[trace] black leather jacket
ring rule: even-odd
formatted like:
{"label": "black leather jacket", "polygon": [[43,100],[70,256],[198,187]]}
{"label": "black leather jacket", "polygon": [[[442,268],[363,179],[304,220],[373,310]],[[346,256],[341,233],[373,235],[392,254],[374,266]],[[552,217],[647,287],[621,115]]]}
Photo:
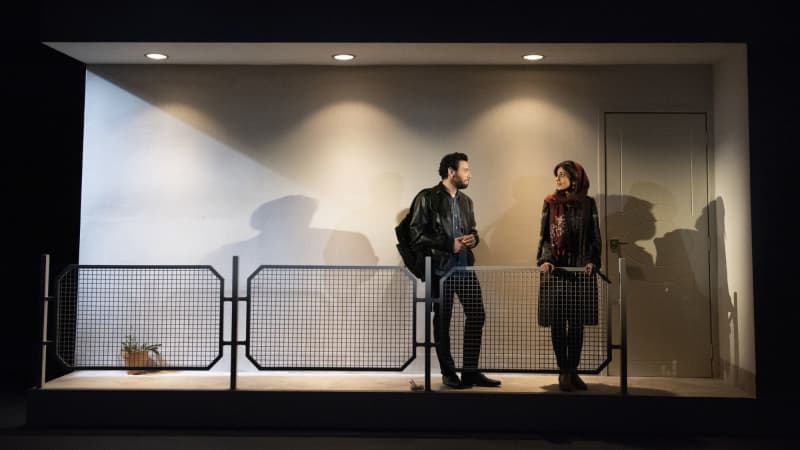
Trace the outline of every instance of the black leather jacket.
{"label": "black leather jacket", "polygon": [[[440,183],[433,187],[422,190],[416,196],[412,205],[412,214],[410,226],[410,239],[412,248],[421,254],[432,257],[432,273],[439,278],[449,270],[450,257],[453,253],[454,238],[453,233],[452,197],[443,185]],[[473,234],[476,238],[476,246],[479,241],[474,215],[473,202],[463,191],[459,191],[457,198],[462,220],[462,228],[466,234]],[[474,265],[475,260],[472,249],[467,248],[467,265]]]}

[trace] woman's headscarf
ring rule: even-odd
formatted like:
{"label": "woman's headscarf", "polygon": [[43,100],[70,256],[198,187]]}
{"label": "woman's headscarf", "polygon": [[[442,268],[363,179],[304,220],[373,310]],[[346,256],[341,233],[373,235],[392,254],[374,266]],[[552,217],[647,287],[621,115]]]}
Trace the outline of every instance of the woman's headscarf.
{"label": "woman's headscarf", "polygon": [[584,168],[576,162],[567,160],[557,164],[554,169],[555,176],[559,168],[563,168],[569,175],[571,186],[565,190],[557,190],[544,198],[549,205],[549,225],[551,249],[551,254],[557,261],[567,252],[567,235],[566,204],[581,204],[586,197],[590,184]]}

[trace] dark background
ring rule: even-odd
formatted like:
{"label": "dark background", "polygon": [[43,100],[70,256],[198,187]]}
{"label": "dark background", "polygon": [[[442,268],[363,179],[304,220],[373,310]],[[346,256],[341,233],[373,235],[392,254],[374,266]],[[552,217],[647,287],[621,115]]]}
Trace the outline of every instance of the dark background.
{"label": "dark background", "polygon": [[6,49],[3,67],[3,154],[4,234],[12,249],[3,257],[2,336],[4,347],[0,380],[4,391],[24,391],[36,383],[38,367],[40,254],[52,253],[52,273],[78,260],[84,81],[85,65],[42,45],[41,41],[274,41],[297,42],[330,41],[379,42],[744,42],[748,44],[751,179],[740,182],[751,182],[756,333],[757,387],[759,399],[782,399],[798,397],[789,370],[795,350],[798,292],[793,281],[800,268],[793,259],[798,253],[794,222],[798,207],[793,193],[799,139],[792,110],[796,109],[798,37],[794,15],[765,1],[744,7],[696,2],[625,5],[599,2],[591,6],[574,7],[535,4],[463,3],[456,5],[377,2],[368,6],[330,2],[323,6],[297,2],[250,5],[222,2],[210,6],[195,2],[86,3],[46,1],[3,6],[2,44]]}

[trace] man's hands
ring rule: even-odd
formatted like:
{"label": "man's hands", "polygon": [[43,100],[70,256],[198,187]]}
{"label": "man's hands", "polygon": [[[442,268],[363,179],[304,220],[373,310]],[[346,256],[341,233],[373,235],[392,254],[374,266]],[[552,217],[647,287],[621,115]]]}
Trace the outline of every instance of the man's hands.
{"label": "man's hands", "polygon": [[471,234],[467,235],[461,236],[454,240],[453,249],[453,253],[459,253],[466,250],[468,248],[474,248],[477,244],[477,240],[475,236]]}
{"label": "man's hands", "polygon": [[461,237],[463,243],[469,248],[473,248],[477,245],[477,241],[476,237],[472,234],[468,234]]}

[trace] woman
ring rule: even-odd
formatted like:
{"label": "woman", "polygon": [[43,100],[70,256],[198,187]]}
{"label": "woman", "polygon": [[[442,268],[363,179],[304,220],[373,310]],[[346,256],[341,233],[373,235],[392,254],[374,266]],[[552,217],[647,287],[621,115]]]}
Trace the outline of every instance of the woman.
{"label": "woman", "polygon": [[[581,165],[573,161],[563,161],[554,167],[556,191],[545,197],[541,220],[541,232],[536,261],[542,272],[538,321],[541,326],[550,327],[553,348],[559,367],[559,387],[561,391],[586,390],[587,386],[577,374],[583,342],[584,325],[597,325],[597,285],[594,281],[594,273],[600,268],[601,240],[596,203],[593,198],[587,196],[589,181],[585,171]],[[584,267],[586,275],[572,272],[554,273],[555,267]],[[581,286],[580,292],[575,288]]]}

